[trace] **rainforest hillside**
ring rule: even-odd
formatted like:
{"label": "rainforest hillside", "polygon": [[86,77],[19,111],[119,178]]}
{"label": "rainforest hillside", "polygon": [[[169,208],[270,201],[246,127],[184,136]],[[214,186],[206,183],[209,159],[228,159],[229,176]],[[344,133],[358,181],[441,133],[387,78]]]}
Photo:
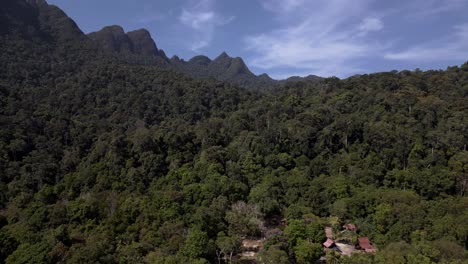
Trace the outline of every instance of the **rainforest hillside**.
{"label": "rainforest hillside", "polygon": [[[468,63],[438,71],[398,71],[361,75],[342,80],[335,77],[311,81],[299,80],[259,91],[212,79],[198,79],[172,68],[149,64],[127,63],[113,56],[80,30],[77,25],[58,8],[40,0],[4,0],[0,5],[0,263],[313,263],[320,258],[327,263],[468,263]],[[359,244],[358,238],[367,237],[379,251],[346,256],[323,249],[325,226],[334,231],[333,239],[353,246]],[[246,239],[261,241],[262,245],[251,260],[242,259]],[[341,231],[343,224],[355,224],[359,230]],[[157,48],[150,45],[154,56],[164,61]],[[137,32],[138,37],[145,37],[144,32]]]}

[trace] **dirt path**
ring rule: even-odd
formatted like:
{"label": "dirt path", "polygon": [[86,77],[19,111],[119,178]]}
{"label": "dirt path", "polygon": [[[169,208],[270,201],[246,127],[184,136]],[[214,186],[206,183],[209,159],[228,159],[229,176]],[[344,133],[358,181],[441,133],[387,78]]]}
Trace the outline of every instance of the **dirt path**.
{"label": "dirt path", "polygon": [[335,244],[342,253],[342,255],[351,256],[353,252],[355,252],[356,251],[354,246],[342,243],[335,243]]}
{"label": "dirt path", "polygon": [[243,240],[242,241],[242,250],[240,254],[240,259],[243,260],[255,260],[257,259],[257,255],[260,250],[263,249],[263,239],[259,239],[255,240],[251,239],[245,239]]}

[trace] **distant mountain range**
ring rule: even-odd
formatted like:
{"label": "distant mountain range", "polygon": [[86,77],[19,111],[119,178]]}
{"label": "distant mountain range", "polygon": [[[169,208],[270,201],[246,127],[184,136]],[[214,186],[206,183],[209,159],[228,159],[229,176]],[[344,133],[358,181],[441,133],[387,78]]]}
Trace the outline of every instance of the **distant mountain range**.
{"label": "distant mountain range", "polygon": [[266,89],[270,87],[283,84],[287,82],[308,81],[321,81],[321,77],[311,75],[305,78],[299,77],[292,77],[286,80],[278,81],[273,79],[266,74],[256,75],[252,73],[241,57],[232,58],[225,51],[213,60],[203,55],[195,56],[187,62],[175,55],[169,59],[163,50],[158,48],[147,29],[141,29],[125,33],[121,26],[114,25],[103,28],[99,31],[88,34],[88,37],[104,51],[115,56],[120,59],[129,63],[164,66],[177,70],[194,77],[211,78],[232,83],[239,86],[254,89]]}

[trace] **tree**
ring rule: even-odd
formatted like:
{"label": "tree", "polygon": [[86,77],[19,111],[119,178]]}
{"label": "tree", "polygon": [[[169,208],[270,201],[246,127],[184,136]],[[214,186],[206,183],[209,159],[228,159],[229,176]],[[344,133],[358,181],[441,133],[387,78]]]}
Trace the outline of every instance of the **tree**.
{"label": "tree", "polygon": [[264,249],[258,253],[258,263],[261,264],[290,264],[289,259],[287,253],[283,250],[278,245],[274,245],[267,248],[269,249]]}
{"label": "tree", "polygon": [[290,246],[290,247],[294,247],[297,245],[298,241],[305,239],[307,235],[306,234],[306,228],[303,220],[298,219],[294,219],[290,221],[289,221],[284,231],[286,236],[288,237],[288,242]]}
{"label": "tree", "polygon": [[297,244],[294,248],[295,257],[298,264],[305,264],[314,263],[319,260],[323,253],[322,245],[317,243],[311,243],[307,241],[303,240],[299,240]]}
{"label": "tree", "polygon": [[454,155],[449,161],[449,165],[452,171],[456,174],[457,184],[457,189],[460,196],[464,196],[468,191],[468,151],[463,151]]}
{"label": "tree", "polygon": [[241,241],[240,237],[233,235],[235,236],[226,236],[225,232],[220,232],[217,237],[216,242],[215,242],[218,249],[217,252],[218,262],[220,262],[220,259],[222,255],[224,260],[225,261],[229,260],[230,264],[232,262],[232,258],[234,254],[234,253],[238,251],[241,245]]}
{"label": "tree", "polygon": [[258,205],[261,212],[267,215],[278,211],[280,207],[278,202],[276,199],[276,189],[278,189],[274,184],[264,178],[263,180],[264,182],[254,187],[250,190],[249,198],[249,202],[253,203]]}
{"label": "tree", "polygon": [[[11,254],[15,251],[18,246],[18,242],[4,229],[0,229],[0,262],[1,264],[5,263],[4,260]],[[0,221],[2,220],[0,216]]]}
{"label": "tree", "polygon": [[32,264],[51,263],[51,260],[48,254],[50,247],[47,243],[43,242],[42,243],[28,244],[22,244],[10,255],[6,259],[4,263],[9,264],[25,263]]}
{"label": "tree", "polygon": [[255,236],[260,234],[263,227],[263,222],[261,219],[261,214],[256,206],[247,204],[241,201],[236,203],[231,206],[231,210],[226,213],[226,219],[229,224],[229,235],[250,236]]}
{"label": "tree", "polygon": [[313,243],[317,243],[322,244],[320,243],[324,242],[325,235],[324,230],[324,226],[318,222],[313,222],[309,224],[308,224],[305,229],[306,235],[308,240]]}
{"label": "tree", "polygon": [[189,232],[184,244],[181,249],[182,254],[193,259],[206,256],[208,253],[208,245],[209,239],[207,233],[195,227],[189,230]]}
{"label": "tree", "polygon": [[327,250],[326,253],[326,263],[329,264],[338,264],[340,263],[340,259],[341,255],[340,253],[334,250]]}

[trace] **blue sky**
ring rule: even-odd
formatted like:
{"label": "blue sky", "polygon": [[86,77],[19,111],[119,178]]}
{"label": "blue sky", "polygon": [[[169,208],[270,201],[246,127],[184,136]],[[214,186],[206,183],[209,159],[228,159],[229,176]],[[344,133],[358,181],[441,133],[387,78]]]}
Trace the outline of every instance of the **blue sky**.
{"label": "blue sky", "polygon": [[234,57],[242,57],[255,74],[267,73],[277,79],[295,75],[302,76],[310,75],[347,77],[355,74],[408,69],[444,69],[448,66],[459,65],[468,60],[468,0],[263,0],[136,0],[132,1],[124,0],[48,0],[50,4],[57,5],[73,18],[84,32],[89,33],[108,25],[120,25],[127,31],[144,28],[150,31],[159,48],[163,49],[169,57],[176,55],[187,60],[196,55],[202,54],[214,58],[224,51]]}

